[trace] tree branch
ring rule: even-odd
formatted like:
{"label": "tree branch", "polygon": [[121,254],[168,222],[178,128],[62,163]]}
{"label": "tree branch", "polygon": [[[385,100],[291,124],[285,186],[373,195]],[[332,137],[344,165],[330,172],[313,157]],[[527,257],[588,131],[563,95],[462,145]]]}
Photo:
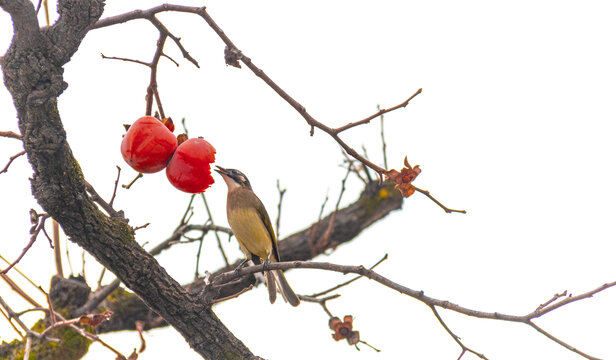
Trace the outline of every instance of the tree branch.
{"label": "tree branch", "polygon": [[[588,298],[597,293],[605,290],[616,285],[616,281],[604,284],[592,290],[577,296],[572,296],[558,303],[539,310],[534,311],[526,315],[512,315],[495,312],[486,312],[463,307],[445,300],[436,299],[425,295],[423,291],[414,290],[390,280],[374,271],[361,266],[348,266],[322,262],[292,261],[287,262],[275,262],[268,265],[268,270],[284,270],[300,268],[305,269],[317,269],[337,272],[345,274],[354,273],[366,277],[383,285],[422,302],[433,310],[437,307],[457,312],[466,315],[478,318],[498,320],[527,324],[558,344],[588,359],[597,359],[577,349],[552,335],[539,327],[531,321],[557,308],[582,299]],[[210,286],[214,286],[233,281],[247,275],[264,271],[264,265],[256,265],[220,274],[212,280]],[[457,338],[444,324],[436,311],[437,318],[455,340]],[[481,357],[482,355],[470,349],[457,341],[462,348]]]}
{"label": "tree branch", "polygon": [[0,136],[2,137],[6,137],[20,140],[22,139],[21,135],[18,134],[11,131],[0,131]]}
{"label": "tree branch", "polygon": [[[11,15],[14,24],[15,36],[7,54],[2,59],[2,68],[6,85],[14,99],[24,146],[33,169],[32,184],[33,195],[45,211],[60,223],[68,237],[91,254],[145,301],[152,309],[162,316],[179,331],[197,352],[207,358],[218,358],[227,357],[250,358],[253,354],[222,323],[205,303],[195,298],[166,273],[156,260],[136,243],[128,225],[122,221],[106,217],[87,196],[85,180],[68,144],[57,106],[57,97],[67,86],[63,80],[62,67],[77,49],[88,30],[95,24],[103,9],[103,1],[59,0],[58,7],[61,17],[51,29],[46,28],[44,37],[40,32],[32,4],[25,0],[1,0],[0,5]],[[52,45],[55,51],[48,51]]]}

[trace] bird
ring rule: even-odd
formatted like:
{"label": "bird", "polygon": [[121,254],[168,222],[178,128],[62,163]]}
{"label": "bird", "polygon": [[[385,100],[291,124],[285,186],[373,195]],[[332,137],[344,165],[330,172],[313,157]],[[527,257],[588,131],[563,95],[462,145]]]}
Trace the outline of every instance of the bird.
{"label": "bird", "polygon": [[[238,270],[250,259],[258,266],[263,260],[265,268],[269,263],[281,261],[276,236],[273,230],[271,222],[265,207],[261,201],[253,191],[248,178],[240,170],[223,168],[217,165],[215,170],[221,175],[228,188],[227,199],[227,214],[228,222],[235,237],[238,241],[241,250],[247,258],[238,266]],[[281,270],[265,271],[266,281],[269,295],[269,299],[272,304],[276,301],[277,285],[285,301],[294,306],[299,306],[300,300],[292,289]]]}

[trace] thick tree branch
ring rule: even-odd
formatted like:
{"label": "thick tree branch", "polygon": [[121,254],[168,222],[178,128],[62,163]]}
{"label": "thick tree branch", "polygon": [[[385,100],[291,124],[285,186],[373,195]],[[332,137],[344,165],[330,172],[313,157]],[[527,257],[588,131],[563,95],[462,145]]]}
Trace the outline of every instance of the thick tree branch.
{"label": "thick tree branch", "polygon": [[87,194],[83,174],[70,149],[57,107],[57,97],[67,86],[62,77],[62,67],[77,49],[86,33],[97,20],[103,9],[103,1],[67,0],[58,2],[60,17],[57,23],[43,32],[39,30],[32,4],[28,1],[10,0],[1,0],[0,5],[13,17],[15,36],[8,53],[1,59],[5,82],[13,97],[18,115],[20,131],[23,137],[24,146],[34,173],[31,180],[33,194],[43,208],[60,223],[70,239],[88,251],[102,264],[114,273],[155,311],[163,317],[179,331],[196,351],[206,358],[250,358],[253,354],[229,332],[206,304],[193,296],[166,273],[156,260],[135,242],[129,226],[121,220],[111,219],[98,210]]}

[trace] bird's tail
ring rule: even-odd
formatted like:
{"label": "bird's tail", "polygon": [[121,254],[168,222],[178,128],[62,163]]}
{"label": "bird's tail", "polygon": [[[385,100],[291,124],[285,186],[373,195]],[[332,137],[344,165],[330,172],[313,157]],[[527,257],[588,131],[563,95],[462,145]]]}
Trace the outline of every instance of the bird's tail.
{"label": "bird's tail", "polygon": [[266,283],[268,290],[270,303],[274,303],[276,299],[277,294],[276,285],[277,281],[276,281],[272,271],[267,271],[265,272],[266,278]]}
{"label": "bird's tail", "polygon": [[[284,274],[281,270],[277,270],[273,271],[268,271],[268,278],[271,277],[270,276],[274,277],[284,299],[290,304],[295,307],[299,305],[300,301],[298,297],[292,289],[289,284]],[[275,284],[273,291],[274,293],[272,301],[272,292],[269,283],[270,283],[269,278],[268,281],[268,289],[270,293],[270,300],[272,303],[276,296],[276,289]]]}

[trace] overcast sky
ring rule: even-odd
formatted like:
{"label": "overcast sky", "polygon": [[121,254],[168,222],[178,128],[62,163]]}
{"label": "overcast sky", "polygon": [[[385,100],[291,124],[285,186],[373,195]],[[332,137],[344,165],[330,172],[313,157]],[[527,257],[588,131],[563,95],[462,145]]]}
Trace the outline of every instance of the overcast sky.
{"label": "overcast sky", "polygon": [[[207,1],[208,12],[242,51],[321,122],[336,127],[375,113],[377,104],[389,108],[424,88],[408,107],[384,116],[389,168],[401,168],[405,156],[424,170],[414,184],[428,190],[448,207],[466,209],[468,214],[447,214],[420,193],[405,200],[403,208],[362,233],[359,238],[317,261],[370,266],[387,253],[389,258],[377,271],[407,287],[477,310],[525,315],[560,291],[579,294],[616,279],[614,268],[616,197],[615,143],[616,97],[615,7],[611,1],[380,1],[251,1]],[[312,138],[304,119],[248,70],[224,66],[222,42],[198,16],[164,14],[160,18],[202,66],[198,69],[184,59],[170,40],[164,51],[181,65],[161,60],[158,83],[166,113],[177,120],[185,117],[191,136],[202,136],[217,148],[217,164],[243,170],[274,219],[278,202],[277,179],[285,189],[280,233],[283,238],[314,223],[327,195],[326,213],[332,211],[345,173],[338,145],[318,130]],[[361,280],[339,291],[342,296],[328,305],[335,316],[353,315],[362,339],[383,351],[378,353],[363,345],[360,351],[332,339],[327,316],[318,305],[304,303],[295,309],[280,301],[270,306],[263,286],[215,307],[216,314],[255,354],[270,359],[456,359],[461,351],[424,304],[368,280]],[[58,101],[69,142],[86,178],[102,196],[110,198],[118,164],[122,167],[122,184],[137,174],[124,163],[119,150],[123,126],[144,114],[148,69],[140,65],[101,59],[102,54],[150,61],[158,35],[149,22],[137,21],[90,32],[64,71],[69,86]],[[467,317],[442,310],[444,320],[466,345],[492,359],[580,359],[528,326]],[[611,289],[536,320],[546,331],[598,358],[616,358],[614,335],[616,290]],[[141,178],[130,191],[120,189],[115,203],[136,227],[150,221],[150,227],[138,231],[136,239],[148,249],[170,235],[183,214],[190,196],[174,189],[161,173]],[[28,179],[32,172],[25,158],[18,158],[0,180],[0,216],[4,231],[0,254],[13,260],[29,240],[29,208],[41,210],[31,196]],[[147,332],[148,349],[139,359],[199,358],[172,328]],[[41,237],[18,267],[46,289],[54,270],[53,255],[45,239]],[[188,283],[194,275],[196,244],[180,246],[159,256],[159,261],[179,282]],[[312,270],[292,270],[286,276],[298,294],[312,294],[344,281],[349,277]],[[380,164],[383,160],[378,120],[342,134],[347,143]],[[205,192],[217,223],[225,225],[226,186],[217,174],[215,186]],[[0,130],[19,131],[8,90],[0,88]],[[199,270],[215,270],[223,263],[213,236],[207,235]],[[140,345],[136,333],[104,334],[104,340],[127,354]],[[108,1],[103,17],[154,5],[151,1]],[[0,138],[0,167],[22,148],[17,140]],[[12,30],[9,16],[0,12],[0,53],[8,49]],[[351,178],[342,201],[345,205],[357,198],[363,184]],[[82,272],[82,251],[71,243],[69,252],[74,273]],[[86,255],[86,278],[94,287],[101,268]],[[18,311],[28,307],[0,283],[0,291]],[[85,359],[113,358],[110,352],[95,344]],[[0,340],[11,341],[16,335],[7,323],[0,322]],[[242,257],[234,239],[223,244],[231,259]],[[203,222],[206,215],[199,203],[194,219]],[[115,279],[107,273],[105,283]]]}

